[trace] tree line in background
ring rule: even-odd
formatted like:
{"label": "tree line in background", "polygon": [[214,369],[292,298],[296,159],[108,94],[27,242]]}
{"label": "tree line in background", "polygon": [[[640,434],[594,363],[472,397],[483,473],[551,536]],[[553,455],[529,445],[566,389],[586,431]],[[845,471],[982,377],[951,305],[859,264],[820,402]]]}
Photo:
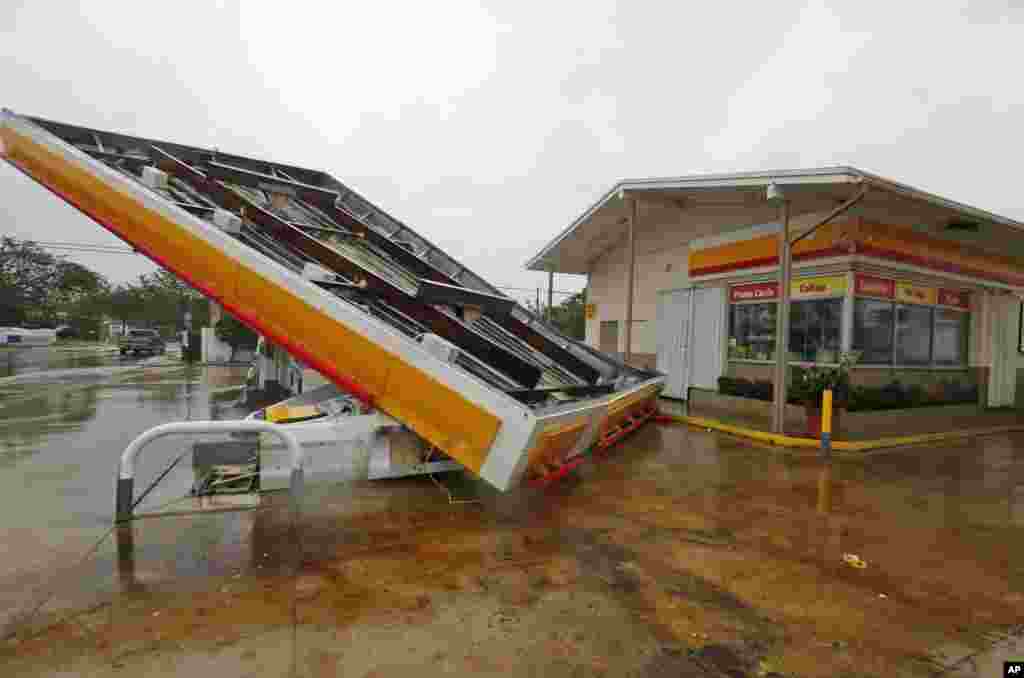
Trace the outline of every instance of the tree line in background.
{"label": "tree line in background", "polygon": [[[56,327],[71,326],[82,338],[103,337],[103,320],[120,321],[128,326],[160,329],[166,335],[182,330],[185,312],[191,312],[193,329],[209,325],[209,306],[204,297],[173,274],[162,269],[141,275],[136,281],[114,285],[102,275],[84,266],[48,252],[32,241],[3,236],[0,240],[0,326]],[[549,308],[539,308],[532,302],[526,303],[530,310],[545,318],[566,336],[582,340],[585,333],[585,290]],[[255,334],[225,313],[227,321],[217,334],[233,346],[254,343]]]}
{"label": "tree line in background", "polygon": [[101,325],[104,320],[120,321],[129,326],[155,328],[169,334],[181,329],[185,312],[192,313],[192,327],[201,327],[209,322],[209,307],[202,296],[170,272],[162,270],[141,275],[136,281],[114,285],[102,275],[82,265],[52,254],[32,241],[3,236],[0,240],[0,326],[18,326],[53,328],[65,326],[73,328],[80,337],[103,337]]}
{"label": "tree line in background", "polygon": [[545,319],[560,332],[568,337],[582,341],[585,337],[585,302],[586,289],[568,297],[559,303],[549,307],[538,305],[537,301],[527,300],[525,305],[532,312]]}

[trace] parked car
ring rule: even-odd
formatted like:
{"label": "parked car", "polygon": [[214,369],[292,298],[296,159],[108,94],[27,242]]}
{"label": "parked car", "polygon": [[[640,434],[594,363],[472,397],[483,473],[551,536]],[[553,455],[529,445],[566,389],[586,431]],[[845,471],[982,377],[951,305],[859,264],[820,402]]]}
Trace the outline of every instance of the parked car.
{"label": "parked car", "polygon": [[125,355],[130,352],[135,355],[144,354],[152,355],[163,354],[166,350],[166,345],[159,333],[155,330],[134,329],[128,331],[127,334],[120,338],[119,343],[120,354]]}

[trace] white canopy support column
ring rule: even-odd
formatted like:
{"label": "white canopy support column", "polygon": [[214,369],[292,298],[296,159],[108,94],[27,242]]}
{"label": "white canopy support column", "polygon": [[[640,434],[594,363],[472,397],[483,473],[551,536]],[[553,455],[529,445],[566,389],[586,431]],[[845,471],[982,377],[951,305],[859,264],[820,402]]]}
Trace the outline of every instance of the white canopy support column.
{"label": "white canopy support column", "polygon": [[548,272],[547,308],[547,312],[546,314],[548,323],[551,324],[553,321],[553,292],[554,270],[552,267]]}
{"label": "white canopy support column", "polygon": [[790,205],[788,200],[782,199],[782,228],[779,238],[779,303],[776,315],[776,339],[775,356],[776,360],[773,383],[773,406],[772,429],[775,433],[784,433],[785,406],[787,401],[788,379],[789,308],[791,271],[791,255],[792,245],[789,238]]}
{"label": "white canopy support column", "polygon": [[630,216],[628,218],[628,248],[627,252],[628,262],[626,289],[625,323],[624,334],[625,345],[624,350],[624,363],[629,364],[632,354],[633,303],[635,294],[635,278],[636,244],[635,235],[639,210],[639,201],[634,197],[629,197]]}

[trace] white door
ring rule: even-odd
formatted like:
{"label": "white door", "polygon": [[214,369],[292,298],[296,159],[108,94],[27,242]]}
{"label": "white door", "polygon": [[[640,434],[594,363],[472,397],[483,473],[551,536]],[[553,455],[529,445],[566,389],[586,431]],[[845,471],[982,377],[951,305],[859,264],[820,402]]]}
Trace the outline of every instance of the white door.
{"label": "white door", "polygon": [[689,336],[691,291],[686,289],[659,291],[656,315],[657,353],[656,369],[666,375],[666,382],[663,392],[664,397],[687,399],[689,369],[688,364],[688,340]]}
{"label": "white door", "polygon": [[989,378],[988,395],[988,407],[1014,406],[1016,392],[1016,342],[1019,318],[1019,308],[1015,298],[1007,296],[993,296],[988,299],[991,308],[992,348],[992,361]]}
{"label": "white door", "polygon": [[722,375],[725,327],[725,288],[721,287],[694,289],[692,301],[693,307],[691,337],[689,343],[692,364],[689,377],[689,387],[718,389],[718,378]]}

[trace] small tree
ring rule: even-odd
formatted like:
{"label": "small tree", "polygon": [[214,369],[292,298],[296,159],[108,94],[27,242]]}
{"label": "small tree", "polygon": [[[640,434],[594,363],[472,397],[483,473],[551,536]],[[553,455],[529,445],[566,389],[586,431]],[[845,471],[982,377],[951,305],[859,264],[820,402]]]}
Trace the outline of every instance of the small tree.
{"label": "small tree", "polygon": [[579,340],[585,339],[585,290],[569,297],[559,304],[554,306],[550,310],[550,322],[561,332],[568,337]]}
{"label": "small tree", "polygon": [[837,406],[845,406],[849,399],[850,387],[849,371],[860,359],[860,352],[845,352],[840,355],[839,363],[834,366],[822,366],[816,365],[809,368],[803,368],[795,366],[791,368],[791,379],[788,398],[802,403],[812,409],[820,409],[823,392],[832,389]]}
{"label": "small tree", "polygon": [[60,317],[73,311],[72,306],[83,300],[103,293],[109,285],[104,277],[81,265],[53,255],[33,241],[4,236],[0,240],[0,325],[17,324],[27,321],[52,325]]}
{"label": "small tree", "polygon": [[258,336],[255,332],[232,315],[225,312],[215,328],[217,338],[231,346],[231,354],[229,360],[233,362],[237,348],[255,348],[258,341]]}

